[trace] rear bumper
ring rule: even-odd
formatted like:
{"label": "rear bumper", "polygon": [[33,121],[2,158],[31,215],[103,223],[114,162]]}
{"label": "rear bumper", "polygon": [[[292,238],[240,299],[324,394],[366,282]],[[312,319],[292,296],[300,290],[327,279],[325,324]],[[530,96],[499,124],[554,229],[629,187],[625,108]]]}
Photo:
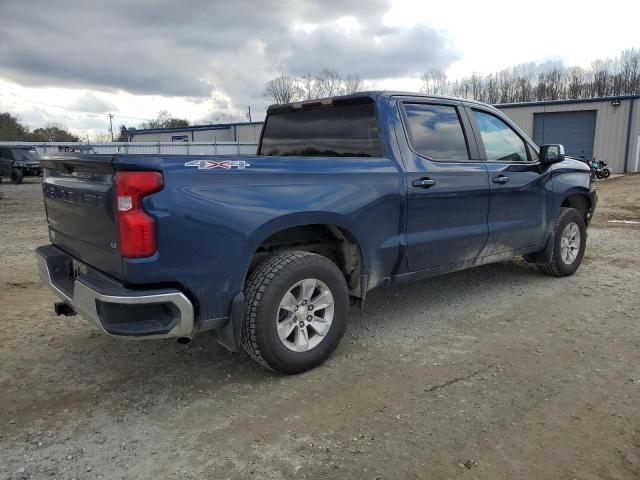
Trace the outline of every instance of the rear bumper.
{"label": "rear bumper", "polygon": [[53,245],[46,245],[36,250],[40,276],[43,282],[51,288],[64,302],[90,322],[100,328],[109,335],[140,339],[149,338],[190,337],[194,332],[194,311],[192,303],[182,292],[172,289],[137,290],[127,289],[109,277],[82,263]]}

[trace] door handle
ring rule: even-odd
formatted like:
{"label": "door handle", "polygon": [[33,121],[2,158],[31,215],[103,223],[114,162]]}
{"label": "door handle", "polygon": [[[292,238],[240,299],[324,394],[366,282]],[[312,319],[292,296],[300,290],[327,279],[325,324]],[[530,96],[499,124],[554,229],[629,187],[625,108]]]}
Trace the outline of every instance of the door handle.
{"label": "door handle", "polygon": [[500,176],[493,177],[492,180],[493,183],[501,184],[505,184],[509,182],[509,177],[502,175],[498,175]]}
{"label": "door handle", "polygon": [[433,179],[427,178],[420,178],[422,179],[417,179],[412,181],[412,185],[413,187],[422,188],[429,188],[435,185],[436,183],[437,182]]}

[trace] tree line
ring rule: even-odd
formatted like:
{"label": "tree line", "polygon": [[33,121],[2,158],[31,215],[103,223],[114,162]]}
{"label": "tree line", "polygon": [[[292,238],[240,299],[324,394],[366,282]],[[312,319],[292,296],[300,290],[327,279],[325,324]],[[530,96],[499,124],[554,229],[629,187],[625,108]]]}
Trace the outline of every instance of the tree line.
{"label": "tree line", "polygon": [[263,96],[271,103],[286,103],[317,98],[323,98],[338,95],[345,95],[368,89],[368,85],[356,73],[343,76],[335,70],[325,68],[315,74],[308,73],[302,77],[288,76],[280,76],[271,80],[266,84]]}
{"label": "tree line", "polygon": [[0,141],[23,141],[46,142],[75,142],[80,140],[78,136],[68,131],[61,126],[56,124],[51,124],[44,127],[32,130],[27,126],[23,124],[17,116],[7,112],[0,112]]}
{"label": "tree line", "polygon": [[457,80],[450,80],[444,72],[437,70],[432,70],[422,75],[422,91],[431,94],[446,95],[475,100],[491,104],[566,99],[573,99],[640,94],[640,49],[625,49],[617,58],[598,59],[585,68],[577,66],[567,67],[558,62],[532,63],[522,64],[483,76],[475,73]]}
{"label": "tree line", "polygon": [[137,127],[128,126],[121,124],[117,133],[114,133],[114,141],[119,142],[127,142],[129,138],[129,134],[134,132],[138,129],[167,128],[185,127],[190,125],[190,120],[173,117],[171,113],[166,110],[160,110],[154,118],[143,122]]}

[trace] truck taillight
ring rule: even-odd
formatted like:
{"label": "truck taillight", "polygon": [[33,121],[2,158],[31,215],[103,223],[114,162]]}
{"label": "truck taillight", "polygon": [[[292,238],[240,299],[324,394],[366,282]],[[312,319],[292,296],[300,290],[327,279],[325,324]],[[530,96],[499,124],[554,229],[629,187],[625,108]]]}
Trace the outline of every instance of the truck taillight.
{"label": "truck taillight", "polygon": [[156,241],[155,220],[142,210],[142,199],[146,196],[162,189],[164,185],[163,178],[159,172],[147,171],[117,171],[115,180],[116,190],[117,213],[119,226],[120,248],[122,256],[130,258],[148,257],[154,254],[156,250]]}

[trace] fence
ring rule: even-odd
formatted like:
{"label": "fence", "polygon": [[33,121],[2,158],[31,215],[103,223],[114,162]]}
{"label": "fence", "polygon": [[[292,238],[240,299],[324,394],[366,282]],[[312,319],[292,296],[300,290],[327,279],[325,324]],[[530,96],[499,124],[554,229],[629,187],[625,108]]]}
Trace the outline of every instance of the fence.
{"label": "fence", "polygon": [[0,146],[17,147],[34,147],[40,155],[44,155],[65,152],[80,152],[92,154],[164,154],[187,155],[255,155],[257,150],[257,143],[232,142],[109,142],[89,143],[83,142],[0,142]]}

